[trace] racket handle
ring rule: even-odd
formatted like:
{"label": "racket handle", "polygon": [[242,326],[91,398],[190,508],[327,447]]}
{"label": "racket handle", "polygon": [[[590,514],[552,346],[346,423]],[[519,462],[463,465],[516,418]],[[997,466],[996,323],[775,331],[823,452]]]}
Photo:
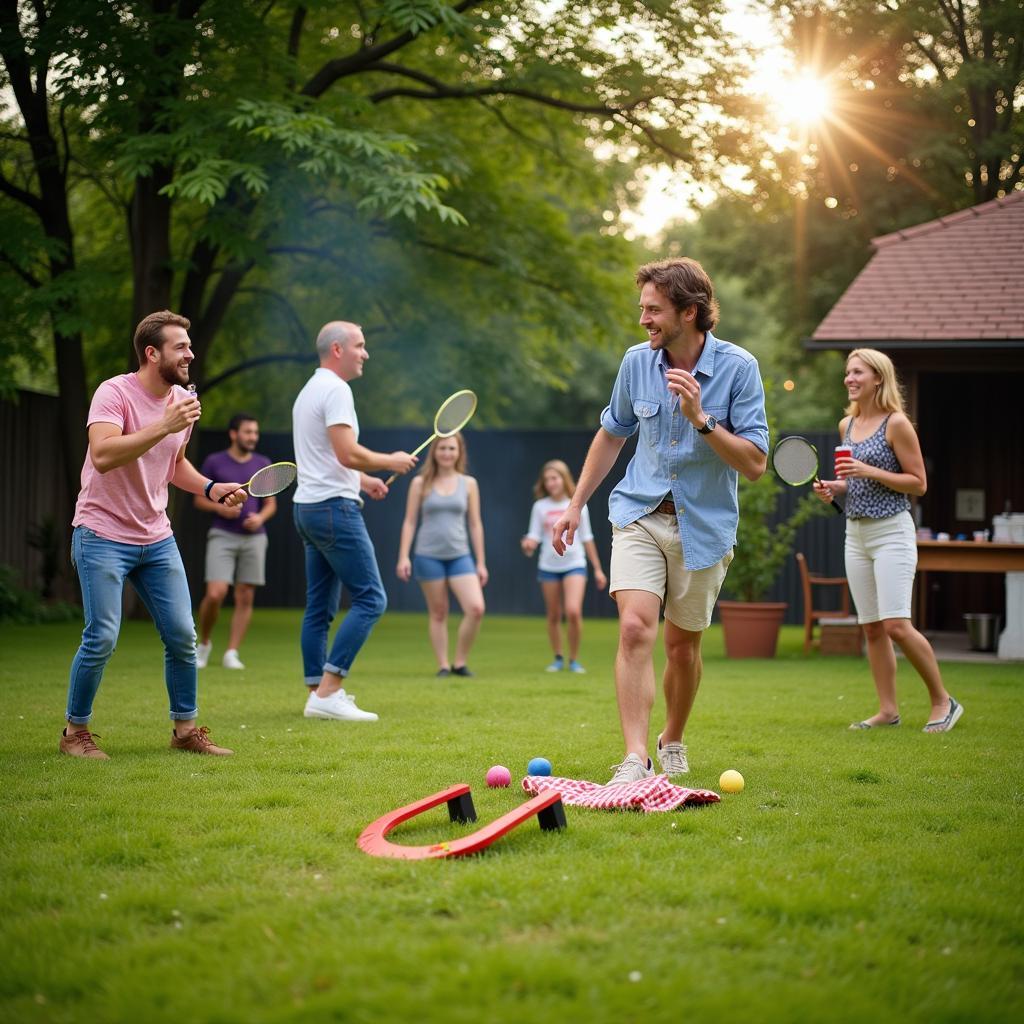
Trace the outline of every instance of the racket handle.
{"label": "racket handle", "polygon": [[[226,498],[233,492],[229,492],[218,499],[218,503],[223,504],[226,502]],[[238,489],[242,490],[246,490],[248,495],[247,485],[243,485]]]}
{"label": "racket handle", "polygon": [[[411,453],[412,456],[416,456],[426,448],[438,435],[434,433]],[[391,475],[385,482],[386,486],[390,487],[393,482],[397,479],[400,474],[396,472]]]}
{"label": "racket handle", "polygon": [[833,508],[837,514],[844,515],[845,512],[842,506],[834,499],[830,502]]}

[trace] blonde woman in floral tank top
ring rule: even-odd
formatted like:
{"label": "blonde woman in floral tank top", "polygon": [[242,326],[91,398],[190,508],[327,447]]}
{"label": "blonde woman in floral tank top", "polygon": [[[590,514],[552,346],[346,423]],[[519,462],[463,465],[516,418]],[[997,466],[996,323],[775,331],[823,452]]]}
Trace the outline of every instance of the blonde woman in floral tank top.
{"label": "blonde woman in floral tank top", "polygon": [[960,718],[964,709],[944,688],[938,662],[928,640],[912,625],[911,598],[917,563],[916,537],[908,496],[923,496],[928,484],[917,432],[904,411],[903,400],[893,364],[886,354],[872,349],[856,349],[848,355],[844,380],[850,402],[839,425],[840,442],[852,447],[853,457],[836,461],[837,479],[815,483],[815,491],[824,502],[844,495],[847,521],[845,556],[847,579],[867,641],[868,658],[879,701],[879,712],[867,719],[851,724],[851,730],[900,725],[896,691],[897,664],[893,644],[897,643],[928,689],[931,711],[924,732],[949,732]]}

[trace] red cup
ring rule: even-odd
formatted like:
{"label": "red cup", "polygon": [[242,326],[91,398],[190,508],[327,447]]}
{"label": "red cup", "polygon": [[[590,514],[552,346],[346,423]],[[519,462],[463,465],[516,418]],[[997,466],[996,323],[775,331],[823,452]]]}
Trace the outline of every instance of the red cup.
{"label": "red cup", "polygon": [[853,455],[852,446],[847,445],[835,446],[834,453],[834,463],[837,474],[839,468],[838,464],[840,460],[852,459]]}

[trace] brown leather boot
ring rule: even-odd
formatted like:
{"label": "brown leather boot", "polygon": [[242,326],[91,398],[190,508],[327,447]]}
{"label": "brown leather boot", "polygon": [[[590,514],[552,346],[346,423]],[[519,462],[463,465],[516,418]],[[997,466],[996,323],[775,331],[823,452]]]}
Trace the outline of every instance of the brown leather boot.
{"label": "brown leather boot", "polygon": [[59,745],[59,751],[70,756],[93,759],[108,760],[108,755],[98,748],[94,740],[94,734],[87,730],[69,733],[65,727]]}
{"label": "brown leather boot", "polygon": [[206,726],[197,728],[193,727],[183,735],[179,736],[176,731],[172,731],[171,748],[194,753],[221,756],[228,756],[233,754],[232,750],[217,746],[209,739],[209,730]]}

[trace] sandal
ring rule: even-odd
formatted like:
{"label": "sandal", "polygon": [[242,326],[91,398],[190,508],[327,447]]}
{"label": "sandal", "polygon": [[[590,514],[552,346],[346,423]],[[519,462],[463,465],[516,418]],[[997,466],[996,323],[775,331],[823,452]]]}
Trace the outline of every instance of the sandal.
{"label": "sandal", "polygon": [[947,732],[951,730],[963,714],[963,707],[950,695],[949,711],[943,719],[928,722],[923,729],[924,732],[929,733]]}
{"label": "sandal", "polygon": [[852,723],[849,727],[850,730],[865,730],[883,726],[892,727],[901,725],[901,719],[898,714],[891,722],[887,722],[874,724],[866,720],[856,723]]}

